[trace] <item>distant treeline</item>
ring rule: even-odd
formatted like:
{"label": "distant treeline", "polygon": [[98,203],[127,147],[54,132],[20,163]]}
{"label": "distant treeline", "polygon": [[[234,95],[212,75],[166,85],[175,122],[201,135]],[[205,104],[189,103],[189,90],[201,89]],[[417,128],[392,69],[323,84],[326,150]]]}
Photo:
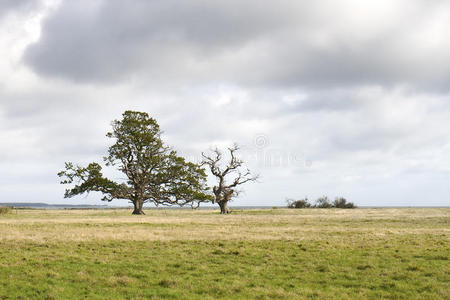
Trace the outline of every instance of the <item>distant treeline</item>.
{"label": "distant treeline", "polygon": [[109,206],[105,205],[100,205],[78,204],[51,204],[43,203],[23,202],[0,202],[0,206],[2,207],[21,208],[72,208],[76,209],[87,208],[106,208]]}
{"label": "distant treeline", "polygon": [[287,200],[288,206],[288,208],[349,208],[356,208],[356,204],[355,206],[352,202],[347,202],[346,198],[341,197],[337,197],[333,202],[330,201],[327,196],[325,196],[318,198],[314,203],[310,203],[307,197],[298,200],[290,199]]}

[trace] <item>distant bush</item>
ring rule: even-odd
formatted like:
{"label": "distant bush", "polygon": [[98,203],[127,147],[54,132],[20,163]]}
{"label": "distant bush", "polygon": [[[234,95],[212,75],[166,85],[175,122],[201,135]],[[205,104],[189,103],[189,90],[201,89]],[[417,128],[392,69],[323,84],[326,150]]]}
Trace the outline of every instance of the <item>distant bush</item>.
{"label": "distant bush", "polygon": [[351,202],[347,202],[347,200],[346,199],[342,197],[339,197],[335,199],[333,203],[333,207],[338,208],[347,208],[345,209],[355,208],[356,206]]}
{"label": "distant bush", "polygon": [[288,208],[307,208],[311,207],[311,204],[309,203],[307,198],[303,198],[305,199],[296,200],[290,199],[287,200],[288,204]]}
{"label": "distant bush", "polygon": [[12,212],[12,207],[0,207],[0,215],[3,214],[7,214]]}
{"label": "distant bush", "polygon": [[323,197],[318,198],[315,203],[314,207],[319,208],[332,208],[333,206],[327,196],[323,196]]}
{"label": "distant bush", "polygon": [[288,203],[287,207],[290,208],[343,208],[347,209],[356,207],[352,202],[348,202],[345,198],[341,197],[337,197],[332,203],[327,196],[322,196],[324,197],[321,197],[316,200],[314,205],[311,204],[306,197],[303,199],[297,200],[291,199],[287,199],[287,203]]}

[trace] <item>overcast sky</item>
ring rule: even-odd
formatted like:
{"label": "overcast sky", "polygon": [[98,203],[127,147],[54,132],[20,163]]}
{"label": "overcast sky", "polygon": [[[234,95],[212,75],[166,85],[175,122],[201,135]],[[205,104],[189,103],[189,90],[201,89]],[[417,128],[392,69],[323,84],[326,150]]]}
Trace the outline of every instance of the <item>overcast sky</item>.
{"label": "overcast sky", "polygon": [[[284,205],[286,198],[329,196],[343,196],[359,205],[450,205],[450,1],[403,0],[279,1],[252,0],[200,1],[161,0],[157,1],[82,0],[78,1],[0,0],[0,202],[30,202],[103,204],[95,194],[63,200],[64,188],[56,175],[67,160],[82,164],[102,160],[110,141],[105,136],[113,119],[118,119],[125,109],[146,111],[160,123],[167,143],[192,160],[212,146],[224,147],[237,141],[242,147],[242,155],[252,170],[261,175],[260,183],[248,185],[233,205]],[[112,205],[127,204],[117,199]]]}

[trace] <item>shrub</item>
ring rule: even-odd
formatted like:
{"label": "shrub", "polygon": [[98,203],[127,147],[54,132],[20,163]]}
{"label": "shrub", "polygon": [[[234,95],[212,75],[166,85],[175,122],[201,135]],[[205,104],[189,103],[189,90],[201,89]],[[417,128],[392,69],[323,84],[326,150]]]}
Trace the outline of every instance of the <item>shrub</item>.
{"label": "shrub", "polygon": [[348,201],[344,198],[342,197],[338,197],[334,200],[333,205],[333,207],[338,208],[355,208],[356,206],[351,202],[346,202]]}
{"label": "shrub", "polygon": [[287,207],[290,208],[343,208],[345,209],[356,208],[356,204],[355,206],[352,202],[347,202],[346,198],[340,197],[336,197],[334,201],[332,203],[327,196],[322,196],[324,197],[321,197],[316,200],[314,205],[313,205],[309,202],[307,196],[303,199],[296,200],[292,199],[287,199],[287,203],[288,203]]}
{"label": "shrub", "polygon": [[315,204],[314,207],[319,208],[330,208],[334,206],[330,203],[330,202],[327,196],[324,196],[317,199]]}
{"label": "shrub", "polygon": [[0,207],[0,215],[3,214],[7,214],[12,212],[12,207],[7,207],[8,206],[4,207]]}
{"label": "shrub", "polygon": [[288,208],[310,208],[311,206],[311,204],[309,203],[307,198],[303,198],[305,199],[296,200],[290,199],[287,200],[288,204]]}

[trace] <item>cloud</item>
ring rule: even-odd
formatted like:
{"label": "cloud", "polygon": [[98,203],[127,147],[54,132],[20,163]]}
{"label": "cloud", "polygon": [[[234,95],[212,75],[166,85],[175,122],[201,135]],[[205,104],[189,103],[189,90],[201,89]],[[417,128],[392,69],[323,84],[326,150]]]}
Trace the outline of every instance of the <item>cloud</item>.
{"label": "cloud", "polygon": [[36,9],[39,3],[41,2],[38,0],[4,0],[0,1],[0,18],[5,15],[13,11],[24,11]]}
{"label": "cloud", "polygon": [[[448,120],[450,116],[449,66],[448,1],[340,1],[237,1],[139,1],[66,0],[5,19],[1,29],[0,52],[4,58],[0,63],[0,165],[4,172],[0,176],[0,191],[5,198],[45,202],[64,202],[56,174],[66,160],[82,163],[101,161],[110,141],[105,136],[111,121],[127,109],[145,111],[158,120],[168,144],[193,160],[211,146],[223,146],[236,142],[242,145],[242,154],[252,170],[262,175],[262,183],[248,186],[236,205],[282,205],[285,197],[345,196],[360,205],[419,204],[445,204],[445,181],[450,171]],[[263,139],[263,145],[255,144],[255,139]],[[425,191],[434,196],[424,200]],[[88,202],[91,198],[72,201]]]}
{"label": "cloud", "polygon": [[422,0],[406,1],[324,1],[306,2],[280,1],[276,3],[269,1],[136,1],[132,3],[120,1],[65,1],[43,24],[41,39],[26,50],[25,61],[38,74],[81,82],[113,83],[118,81],[146,77],[148,81],[165,81],[202,82],[206,80],[239,85],[315,88],[322,88],[362,85],[383,85],[392,86],[403,84],[428,89],[448,90],[450,74],[450,55],[447,50],[450,46],[450,37],[448,32],[450,4],[444,0],[431,3]]}

